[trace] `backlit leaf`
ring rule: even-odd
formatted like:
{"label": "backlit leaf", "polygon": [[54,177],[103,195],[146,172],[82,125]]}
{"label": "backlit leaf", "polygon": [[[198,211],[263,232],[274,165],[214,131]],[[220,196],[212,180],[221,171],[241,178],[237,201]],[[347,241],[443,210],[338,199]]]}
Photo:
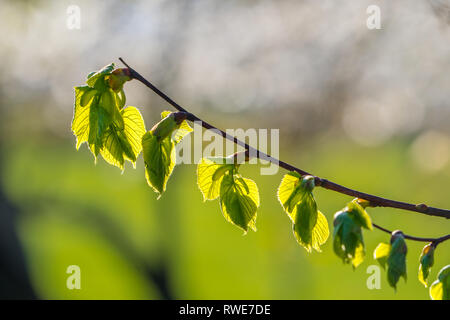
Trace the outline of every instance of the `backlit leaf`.
{"label": "backlit leaf", "polygon": [[233,169],[234,165],[232,164],[226,164],[224,157],[223,160],[223,164],[218,163],[212,160],[207,158],[203,158],[198,165],[197,170],[197,183],[202,193],[203,197],[203,201],[216,199],[219,195],[220,189],[220,185],[224,174],[228,171]]}
{"label": "backlit leaf", "polygon": [[438,279],[430,286],[430,297],[434,300],[450,300],[450,265],[448,265],[443,268],[440,271],[438,275]]}
{"label": "backlit leaf", "polygon": [[78,87],[75,87],[74,116],[72,122],[72,130],[76,138],[76,145],[77,151],[82,143],[88,141],[89,133],[89,117],[90,109],[89,107],[92,102],[92,99],[84,106],[87,108],[81,107],[81,99],[84,94],[92,89],[87,86],[82,86]]}
{"label": "backlit leaf", "polygon": [[407,248],[405,240],[403,234],[400,232],[393,232],[391,239],[391,249],[387,260],[388,270],[387,269],[388,277],[388,281],[390,285],[395,289],[399,279],[399,277],[404,277],[405,281],[407,277],[406,268],[406,260]]}
{"label": "backlit leaf", "polygon": [[380,264],[384,269],[391,249],[391,245],[386,243],[379,243],[374,252],[374,259],[376,259]]}
{"label": "backlit leaf", "polygon": [[348,211],[349,213],[352,217],[360,226],[365,228],[369,230],[373,230],[371,219],[369,215],[363,207],[358,203],[358,199],[354,199],[354,200],[347,204]]}
{"label": "backlit leaf", "polygon": [[296,172],[288,172],[283,178],[277,191],[278,199],[285,211],[294,223],[294,216],[293,212],[296,206],[303,196],[304,192],[300,185],[301,176]]}
{"label": "backlit leaf", "polygon": [[105,76],[111,74],[111,73],[114,69],[114,65],[115,64],[111,63],[100,70],[94,73],[91,73],[88,77],[87,81],[86,82],[89,87],[94,88],[104,89],[106,85],[104,81]]}
{"label": "backlit leaf", "polygon": [[329,235],[329,230],[326,218],[321,212],[317,210],[317,205],[312,192],[314,185],[314,177],[310,176],[302,176],[296,172],[290,172],[283,177],[277,192],[278,200],[293,223],[293,229],[294,235],[298,243],[304,247],[309,253],[314,249],[320,252],[320,246],[325,243]]}
{"label": "backlit leaf", "polygon": [[115,126],[111,125],[104,136],[103,147],[101,151],[102,157],[109,163],[123,169],[124,167],[124,159],[129,160],[134,166],[138,156],[142,149],[142,137],[145,132],[145,127],[144,122],[140,113],[135,107],[128,107],[119,112],[124,122],[124,128],[121,130]]}
{"label": "backlit leaf", "polygon": [[429,275],[430,270],[434,263],[434,247],[431,243],[429,244],[428,244],[424,247],[420,257],[420,262],[418,276],[419,281],[426,287],[427,287],[427,279]]}
{"label": "backlit leaf", "polygon": [[152,131],[148,131],[144,135],[142,139],[143,153],[146,170],[146,179],[148,183],[158,195],[158,199],[166,189],[167,182],[174,168],[176,161],[176,154],[174,146],[174,143],[170,137],[168,137],[161,139],[153,135]]}
{"label": "backlit leaf", "polygon": [[[174,126],[173,130],[171,134],[173,140],[176,144],[180,142],[186,135],[193,131],[193,130],[189,125],[186,120],[184,120],[179,124]],[[163,119],[167,117],[174,112],[168,111],[163,111],[161,114],[161,119]]]}
{"label": "backlit leaf", "polygon": [[242,178],[227,171],[223,176],[220,187],[220,204],[222,212],[226,220],[247,232],[249,227],[256,232],[256,212],[259,205],[259,192],[256,184],[253,180]]}
{"label": "backlit leaf", "polygon": [[387,264],[387,277],[389,285],[395,289],[399,279],[404,276],[405,281],[407,277],[406,268],[406,260],[407,248],[403,233],[399,231],[393,231],[392,234],[390,244],[380,243],[377,247],[374,252],[374,257],[383,267],[384,269]]}
{"label": "backlit leaf", "polygon": [[98,105],[99,99],[98,95],[91,99],[83,108],[81,105],[81,98],[83,94],[90,90],[88,86],[83,86],[79,87],[75,87],[75,94],[74,117],[72,123],[72,130],[77,138],[77,142],[76,145],[78,150],[82,142],[87,142],[91,151],[96,158],[103,146],[103,137],[108,127],[112,123],[112,119],[108,112]]}
{"label": "backlit leaf", "polygon": [[347,210],[347,206],[344,210],[337,212],[334,217],[333,246],[335,254],[342,259],[344,263],[351,263],[354,268],[358,267],[363,261],[365,254],[364,244],[361,227],[361,226]]}

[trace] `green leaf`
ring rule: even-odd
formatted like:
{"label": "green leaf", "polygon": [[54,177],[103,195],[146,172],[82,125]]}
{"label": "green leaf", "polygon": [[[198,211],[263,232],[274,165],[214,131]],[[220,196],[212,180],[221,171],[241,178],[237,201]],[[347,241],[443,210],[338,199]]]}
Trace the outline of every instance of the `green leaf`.
{"label": "green leaf", "polygon": [[117,101],[115,98],[115,93],[110,89],[105,89],[101,94],[99,102],[99,105],[107,112],[114,123],[120,130],[124,130],[124,122],[123,117],[120,111],[121,108],[117,105]]}
{"label": "green leaf", "polygon": [[369,215],[363,207],[358,203],[358,199],[354,199],[354,200],[350,202],[347,206],[349,214],[350,214],[354,221],[360,225],[360,226],[365,228],[369,230],[373,230],[371,219]]}
{"label": "green leaf", "polygon": [[351,263],[354,268],[358,267],[363,261],[365,254],[364,243],[360,224],[354,219],[354,216],[347,211],[348,207],[347,206],[344,210],[337,212],[334,217],[333,246],[335,254],[342,259],[344,263]]}
{"label": "green leaf", "polygon": [[294,234],[297,240],[308,252],[312,252],[312,248],[319,252],[321,252],[320,246],[324,244],[327,240],[329,236],[329,229],[327,220],[325,216],[319,211],[317,211],[317,217],[316,222],[313,227],[311,233],[310,241],[304,241],[304,237],[301,236],[301,228],[302,230],[301,224],[297,223],[293,226],[294,230]]}
{"label": "green leaf", "polygon": [[450,265],[448,265],[443,268],[440,271],[438,275],[438,279],[430,286],[430,295],[431,299],[436,300],[450,300]]}
{"label": "green leaf", "polygon": [[114,69],[114,65],[115,64],[111,63],[100,70],[94,73],[89,74],[88,78],[86,82],[89,87],[93,88],[104,89],[106,85],[104,80],[105,76],[111,74],[111,73]]}
{"label": "green leaf", "polygon": [[92,103],[89,108],[89,134],[88,141],[91,152],[92,152],[96,158],[103,147],[104,136],[109,126],[112,122],[112,119],[110,115],[106,110],[102,108],[96,103]]}
{"label": "green leaf", "polygon": [[126,97],[123,89],[118,92],[114,92],[114,97],[116,101],[116,104],[120,110],[121,109],[125,106],[126,101]]}
{"label": "green leaf", "polygon": [[103,146],[103,138],[108,126],[112,123],[112,119],[108,112],[102,108],[99,107],[99,98],[96,94],[83,108],[81,105],[81,96],[91,89],[87,86],[82,86],[80,87],[75,87],[75,93],[74,116],[72,122],[72,130],[77,139],[76,146],[78,150],[82,143],[87,142],[91,151],[96,158]]}
{"label": "green leaf", "polygon": [[[185,113],[173,113],[169,111],[163,111],[161,115],[162,120],[152,127],[153,128],[144,135],[142,141],[144,160],[146,168],[146,178],[148,183],[158,195],[158,199],[166,189],[167,182],[176,164],[176,155],[175,144],[181,141],[182,138],[192,130],[184,120],[180,121],[179,115],[183,116]],[[182,129],[176,139],[172,138],[172,133],[182,127]]]}
{"label": "green leaf", "polygon": [[317,205],[312,192],[314,185],[314,177],[310,176],[301,176],[296,172],[290,172],[283,177],[277,192],[278,199],[287,214],[293,223],[293,229],[294,235],[298,243],[304,247],[309,253],[314,249],[320,252],[320,246],[325,243],[329,235],[329,230],[327,221],[325,217],[321,212],[317,210]]}
{"label": "green leaf", "polygon": [[419,281],[426,287],[427,287],[427,279],[429,275],[430,270],[434,263],[434,247],[432,243],[428,244],[424,247],[420,257],[420,262],[418,276]]}
{"label": "green leaf", "polygon": [[153,135],[152,131],[148,131],[144,135],[142,139],[143,153],[146,170],[146,179],[148,184],[152,187],[154,191],[158,193],[158,199],[166,189],[167,182],[174,168],[176,161],[176,154],[174,146],[174,143],[170,137],[167,137],[163,139]]}
{"label": "green leaf", "polygon": [[197,183],[201,192],[203,196],[203,201],[216,199],[219,195],[220,189],[220,185],[224,174],[228,171],[233,170],[234,166],[233,164],[226,164],[226,158],[222,158],[224,163],[220,165],[220,161],[216,161],[207,158],[203,158],[200,162],[197,167]]}
{"label": "green leaf", "polygon": [[82,107],[81,102],[82,96],[86,93],[92,89],[87,86],[80,86],[75,88],[74,116],[72,122],[72,130],[76,138],[76,149],[78,150],[81,144],[88,141],[89,133],[89,117],[90,109],[89,107],[92,102],[92,99],[84,106],[88,108]]}
{"label": "green leaf", "polygon": [[391,245],[386,243],[379,243],[374,252],[374,259],[378,260],[378,261],[383,268],[385,268],[388,257],[391,250]]}
{"label": "green leaf", "polygon": [[183,120],[178,126],[173,133],[172,136],[173,141],[177,144],[178,143],[188,134],[192,132],[193,132],[193,130],[189,125],[186,120]]}
{"label": "green leaf", "polygon": [[391,239],[391,249],[387,261],[388,269],[387,271],[389,284],[395,289],[397,284],[400,277],[404,277],[405,281],[407,277],[406,270],[406,260],[407,248],[406,243],[404,237],[402,233],[398,231],[393,231]]}
{"label": "green leaf", "polygon": [[406,260],[407,248],[403,233],[399,231],[393,231],[392,234],[390,244],[380,243],[377,247],[374,252],[374,258],[378,260],[384,269],[387,263],[387,276],[389,285],[396,289],[396,286],[400,277],[404,277],[405,281],[407,277],[406,270]]}
{"label": "green leaf", "polygon": [[163,111],[161,115],[162,120],[155,124],[153,128],[150,130],[154,136],[158,137],[160,139],[164,139],[167,137],[169,137],[178,126],[173,115],[173,113],[167,111]]}
{"label": "green leaf", "polygon": [[256,212],[259,205],[259,192],[256,183],[252,180],[240,177],[237,173],[233,175],[232,172],[228,171],[223,176],[220,186],[220,204],[222,212],[226,220],[244,230],[245,234],[250,228],[256,232]]}
{"label": "green leaf", "polygon": [[189,125],[186,120],[181,121],[181,123],[177,123],[173,112],[169,111],[163,111],[161,114],[161,120],[152,130],[154,134],[163,138],[171,134],[172,139],[176,144],[180,142],[186,135],[193,131],[193,130]]}
{"label": "green leaf", "polygon": [[94,98],[97,93],[97,90],[89,88],[82,94],[80,102],[81,107],[84,107],[91,103],[93,98]]}
{"label": "green leaf", "polygon": [[120,115],[123,119],[124,123],[124,128],[122,130],[113,125],[109,127],[104,137],[103,146],[101,150],[101,154],[105,161],[122,169],[124,168],[124,160],[129,160],[133,165],[135,167],[136,160],[142,149],[142,137],[145,133],[145,127],[143,119],[138,109],[134,107],[127,107],[120,112]]}
{"label": "green leaf", "polygon": [[309,253],[314,249],[319,252],[321,252],[320,246],[325,243],[329,236],[329,232],[328,223],[325,216],[321,212],[317,210],[317,205],[311,192],[308,192],[303,198],[301,202],[297,205],[294,213],[295,217],[295,222],[293,228],[297,242],[303,246]]}
{"label": "green leaf", "polygon": [[302,188],[300,183],[301,177],[297,172],[290,172],[284,176],[281,182],[277,192],[278,199],[285,211],[291,219],[294,224],[295,222],[295,216],[293,212],[296,206],[300,202],[306,191]]}

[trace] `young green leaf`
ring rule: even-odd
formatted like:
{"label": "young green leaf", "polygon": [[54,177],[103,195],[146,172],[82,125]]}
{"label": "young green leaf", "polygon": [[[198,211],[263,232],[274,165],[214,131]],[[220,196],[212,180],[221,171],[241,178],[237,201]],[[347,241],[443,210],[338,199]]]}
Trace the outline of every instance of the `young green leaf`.
{"label": "young green leaf", "polygon": [[387,263],[387,276],[389,285],[395,289],[397,284],[400,277],[404,277],[405,282],[407,278],[406,267],[406,260],[407,248],[403,233],[397,230],[392,233],[390,244],[380,243],[377,247],[374,252],[374,259],[375,257],[384,268]]}
{"label": "young green leaf", "polygon": [[219,195],[220,189],[220,185],[224,174],[228,171],[232,171],[235,165],[226,163],[226,158],[222,158],[223,160],[221,164],[220,161],[215,161],[212,159],[202,158],[200,162],[197,167],[197,183],[201,192],[203,196],[203,201],[216,199]]}
{"label": "young green leaf", "polygon": [[418,276],[419,281],[426,287],[427,287],[427,280],[430,270],[434,263],[434,251],[435,249],[431,242],[430,244],[428,244],[424,247],[420,257],[420,262]]}
{"label": "young green leaf", "polygon": [[180,142],[186,135],[193,131],[193,130],[189,125],[186,120],[183,120],[178,126],[172,134],[172,138],[173,140],[176,144]]}
{"label": "young green leaf", "polygon": [[305,191],[300,184],[301,176],[296,172],[288,172],[283,178],[278,189],[277,193],[278,199],[285,211],[291,219],[294,224],[295,216],[293,212],[296,206],[300,201],[304,195]]}
{"label": "young green leaf", "polygon": [[122,130],[113,125],[110,126],[104,136],[103,147],[101,150],[101,154],[105,161],[122,169],[124,168],[124,160],[129,160],[135,168],[136,161],[142,149],[142,138],[145,133],[145,127],[143,119],[138,109],[130,106],[120,111],[120,115],[122,118],[124,123],[124,127]]}
{"label": "young green leaf", "polygon": [[317,205],[313,196],[309,191],[303,198],[301,202],[296,206],[294,215],[295,217],[295,222],[293,226],[294,234],[298,243],[302,245],[308,252],[312,252],[312,248],[321,253],[320,246],[324,244],[328,238],[329,232],[328,223],[325,216],[321,212],[317,210]]}
{"label": "young green leaf", "polygon": [[352,263],[353,268],[355,268],[363,262],[365,255],[365,247],[361,228],[365,228],[369,230],[373,230],[372,222],[370,217],[363,207],[358,201],[358,199],[355,199],[348,203],[346,207],[340,211],[336,213],[334,218],[333,245],[334,251],[338,257],[342,259],[344,263]]}
{"label": "young green leaf", "polygon": [[243,178],[238,174],[232,174],[232,171],[228,171],[223,176],[220,186],[220,202],[221,210],[226,220],[244,230],[245,234],[249,227],[256,232],[256,212],[259,205],[259,192],[256,184],[252,179]]}
{"label": "young green leaf", "polygon": [[450,265],[448,265],[443,268],[440,271],[438,275],[438,279],[430,286],[430,295],[431,299],[436,300],[450,300]]}
{"label": "young green leaf", "polygon": [[89,88],[82,94],[80,102],[81,107],[85,107],[86,106],[90,103],[97,93],[97,90]]}
{"label": "young green leaf", "polygon": [[90,110],[89,106],[94,101],[90,100],[82,107],[81,101],[83,97],[88,91],[95,91],[87,86],[80,86],[75,88],[74,116],[72,122],[72,130],[76,138],[76,149],[78,150],[82,143],[87,142],[89,137],[89,118]]}
{"label": "young green leaf", "polygon": [[99,71],[90,73],[86,82],[88,86],[75,87],[75,98],[74,115],[72,123],[72,130],[77,138],[77,150],[83,142],[87,142],[96,160],[100,152],[108,162],[123,168],[123,152],[134,163],[135,158],[127,143],[127,137],[123,135],[124,125],[124,120],[121,111],[124,105],[125,97],[122,89],[119,95],[110,88],[106,80],[112,73],[114,68],[114,64],[110,64]]}
{"label": "young green leaf", "polygon": [[105,80],[105,76],[109,75],[114,69],[114,63],[111,63],[100,70],[96,72],[92,73],[90,73],[86,82],[89,87],[94,88],[100,89],[102,92],[106,86]]}
{"label": "young green leaf", "polygon": [[388,257],[387,261],[388,267],[388,281],[390,285],[394,288],[396,288],[396,285],[400,277],[404,277],[405,282],[407,278],[406,267],[406,260],[407,248],[405,240],[402,232],[398,231],[393,231],[391,239],[391,250]]}
{"label": "young green leaf", "polygon": [[383,268],[385,268],[386,263],[390,252],[391,250],[391,245],[386,243],[379,243],[374,252],[374,259],[378,260],[378,261]]}
{"label": "young green leaf", "polygon": [[118,129],[123,130],[124,128],[124,122],[122,114],[121,114],[119,106],[117,104],[118,101],[115,98],[115,94],[111,89],[107,89],[102,92],[100,97],[99,104],[103,109],[107,111],[107,112]]}
{"label": "young green leaf", "polygon": [[99,107],[99,96],[97,95],[92,98],[83,108],[81,105],[81,96],[91,89],[87,86],[82,86],[80,87],[75,87],[75,93],[74,116],[72,122],[72,130],[77,139],[76,147],[78,149],[83,142],[87,142],[91,151],[96,158],[103,146],[103,139],[104,135],[112,121],[110,114],[103,108]]}
{"label": "young green leaf", "polygon": [[373,230],[371,219],[369,215],[363,207],[358,201],[358,199],[355,199],[351,201],[351,202],[347,204],[347,210],[354,221],[362,227],[367,229],[369,230]]}
{"label": "young green leaf", "polygon": [[333,246],[335,254],[342,259],[344,263],[351,263],[354,268],[358,267],[363,261],[365,254],[364,244],[361,227],[359,223],[349,211],[345,211],[347,207],[344,210],[337,212],[334,217]]}
{"label": "young green leaf", "polygon": [[[185,112],[173,113],[169,111],[163,111],[161,115],[162,120],[155,125],[151,130],[144,134],[142,139],[143,153],[146,170],[146,179],[148,183],[158,195],[158,199],[166,189],[167,182],[176,164],[176,154],[175,145],[180,142],[182,138],[192,130],[185,120]],[[175,140],[172,134],[175,131],[179,131],[180,127],[184,127],[182,132]]]}
{"label": "young green leaf", "polygon": [[314,185],[314,177],[310,176],[301,177],[297,172],[290,172],[283,177],[277,192],[278,199],[288,216],[293,223],[293,229],[294,235],[298,243],[304,247],[309,253],[314,249],[319,252],[321,251],[320,246],[324,244],[328,238],[329,232],[328,224],[326,218],[321,212],[317,210],[317,205],[312,192]]}
{"label": "young green leaf", "polygon": [[161,121],[156,124],[151,130],[155,136],[157,136],[163,139],[170,135],[175,144],[179,143],[186,135],[193,131],[185,119],[185,114],[182,112],[175,113],[170,111],[163,111],[161,114]]}
{"label": "young green leaf", "polygon": [[167,182],[175,166],[176,160],[175,144],[169,136],[161,140],[150,131],[147,131],[142,138],[143,154],[146,171],[146,179],[148,184],[152,187],[154,191],[158,193],[158,199],[166,189]]}

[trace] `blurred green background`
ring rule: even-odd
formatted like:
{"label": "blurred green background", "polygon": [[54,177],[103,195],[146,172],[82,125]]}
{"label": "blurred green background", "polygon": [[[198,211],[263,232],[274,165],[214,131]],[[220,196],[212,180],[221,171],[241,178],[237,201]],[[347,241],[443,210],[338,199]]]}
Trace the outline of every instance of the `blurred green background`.
{"label": "blurred green background", "polygon": [[[88,73],[121,57],[193,113],[221,128],[280,128],[280,158],[310,172],[358,190],[408,202],[449,208],[450,153],[449,54],[450,29],[444,1],[347,1],[337,4],[331,1],[242,1],[181,3],[176,1],[94,2],[1,1],[0,26],[8,31],[0,41],[4,66],[0,81],[0,256],[0,293],[2,298],[101,299],[429,299],[428,291],[417,279],[418,261],[423,243],[408,241],[408,282],[400,281],[397,292],[388,286],[384,270],[380,290],[368,290],[366,267],[376,263],[371,256],[377,244],[390,238],[380,231],[365,232],[366,260],[354,271],[334,256],[330,238],[320,253],[309,254],[295,242],[290,222],[276,199],[276,191],[284,172],[271,176],[259,176],[259,166],[243,166],[240,173],[257,181],[261,198],[256,231],[246,234],[224,220],[217,201],[204,203],[196,184],[196,164],[177,166],[160,201],[145,182],[143,160],[139,160],[135,170],[129,164],[123,172],[99,159],[96,165],[85,144],[77,153],[70,127],[73,108],[73,86],[81,84]],[[375,223],[418,236],[430,237],[448,234],[449,221],[394,209],[368,209]],[[168,105],[137,82],[126,83],[127,104],[140,107],[149,129]],[[349,197],[318,188],[315,193],[320,209],[327,217],[330,228],[334,213],[344,207]],[[383,29],[373,31],[365,28],[368,4],[377,4],[382,8]],[[438,271],[450,261],[450,241],[439,245],[430,279],[435,279]],[[78,265],[81,269],[81,290],[67,290],[67,266]],[[78,5],[81,11],[81,29],[72,30],[66,27],[68,5]]]}

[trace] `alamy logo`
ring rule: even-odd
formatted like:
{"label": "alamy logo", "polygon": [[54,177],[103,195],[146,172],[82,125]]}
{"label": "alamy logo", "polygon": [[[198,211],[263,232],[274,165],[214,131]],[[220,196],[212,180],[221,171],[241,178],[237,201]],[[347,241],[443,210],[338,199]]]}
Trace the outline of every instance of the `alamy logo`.
{"label": "alamy logo", "polygon": [[69,30],[79,30],[81,27],[81,11],[79,6],[75,5],[72,5],[68,6],[66,11],[67,15],[67,18],[66,25]]}
{"label": "alamy logo", "polygon": [[367,7],[366,12],[369,15],[366,21],[366,25],[369,30],[380,29],[381,29],[381,11],[379,6],[375,5],[371,5]]}
{"label": "alamy logo", "polygon": [[79,266],[77,265],[71,265],[67,267],[66,273],[71,275],[67,278],[66,285],[69,290],[77,289],[81,289],[81,270]]}
{"label": "alamy logo", "polygon": [[371,265],[367,267],[366,273],[371,275],[367,278],[366,284],[368,289],[370,290],[377,289],[381,289],[381,276],[380,267],[377,265]]}
{"label": "alamy logo", "polygon": [[[202,132],[202,126],[200,121],[194,121],[194,130],[192,134],[186,135],[180,143],[176,145],[177,156],[176,159],[176,164],[199,164],[202,158],[217,157],[222,157],[225,155],[230,155],[240,150],[236,149],[236,145],[231,141],[222,139],[221,134],[219,130],[212,129]],[[246,130],[242,129],[226,129],[227,134],[247,143],[265,154],[269,154],[273,157],[272,162],[266,157],[261,154],[255,155],[256,150],[249,150],[249,159],[246,163],[253,164],[262,164],[260,171],[261,175],[273,175],[277,173],[279,169],[278,163],[274,159],[279,159],[279,129],[259,129],[251,128]],[[243,153],[241,153],[242,158],[237,160],[239,164],[245,161]],[[208,142],[204,147],[203,142]]]}

